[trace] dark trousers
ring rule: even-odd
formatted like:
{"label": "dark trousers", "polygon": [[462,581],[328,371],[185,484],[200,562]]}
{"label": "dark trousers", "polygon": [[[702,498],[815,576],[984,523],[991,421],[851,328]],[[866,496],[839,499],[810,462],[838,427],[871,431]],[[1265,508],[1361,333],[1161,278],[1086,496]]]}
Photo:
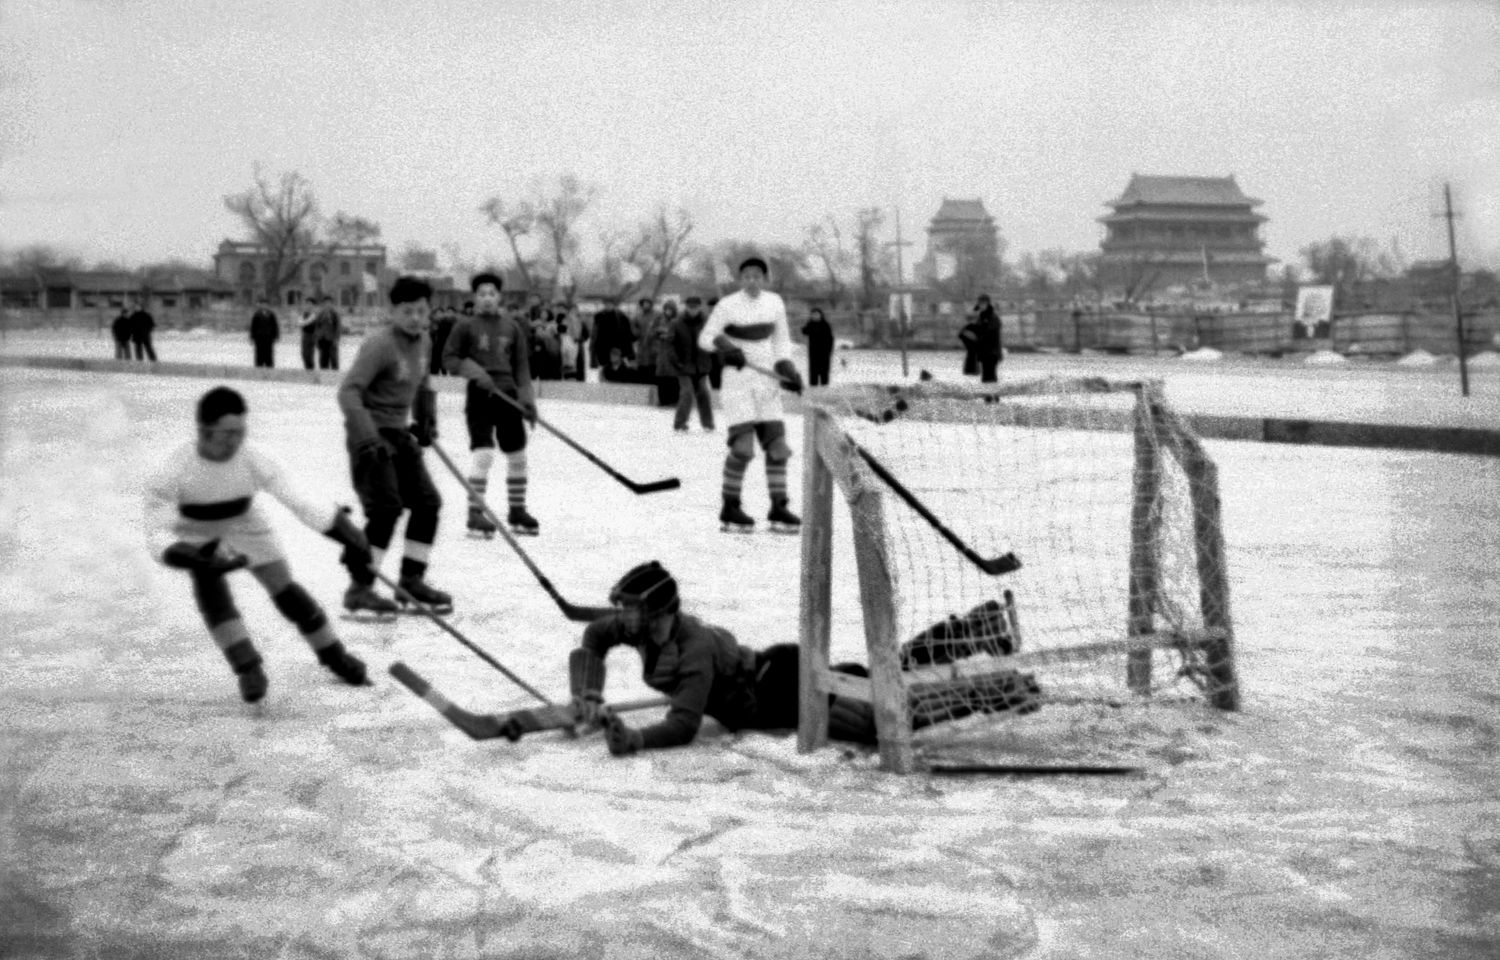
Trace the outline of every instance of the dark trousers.
{"label": "dark trousers", "polygon": [[1000,362],[999,358],[992,358],[980,357],[979,362],[981,375],[980,380],[983,383],[994,383],[998,381],[997,373],[997,369]]}
{"label": "dark trousers", "polygon": [[254,340],[254,367],[274,368],[274,340]]}
{"label": "dark trousers", "polygon": [[753,729],[774,729],[797,727],[800,702],[799,698],[800,652],[797,644],[776,644],[756,653],[754,691],[756,707]]}
{"label": "dark trousers", "polygon": [[814,386],[821,385],[825,386],[829,384],[829,377],[831,356],[823,354],[809,356],[809,373],[808,386]]}
{"label": "dark trousers", "polygon": [[339,360],[338,341],[319,340],[317,344],[318,356],[318,365],[320,369],[339,370]]}
{"label": "dark trousers", "polygon": [[697,406],[700,423],[706,429],[713,429],[714,423],[708,379],[703,373],[695,375],[681,375],[677,376],[678,390],[677,405],[674,420],[674,427],[679,430],[686,430],[695,402]]}
{"label": "dark trousers", "polygon": [[389,455],[351,458],[351,479],[366,517],[366,535],[373,548],[388,549],[397,522],[403,509],[410,512],[404,534],[407,540],[428,544],[435,540],[442,500],[426,469],[421,450],[408,431],[388,427],[379,432],[390,448]]}
{"label": "dark trousers", "polygon": [[309,333],[304,332],[301,339],[301,356],[305,370],[312,370],[315,366],[315,352],[316,342],[314,337]]}
{"label": "dark trousers", "polygon": [[651,378],[657,390],[658,406],[672,406],[678,403],[679,395],[678,380],[677,376],[669,376],[658,374]]}
{"label": "dark trousers", "polygon": [[131,349],[129,339],[121,340],[114,340],[115,346],[114,359],[131,360]]}
{"label": "dark trousers", "polygon": [[144,360],[148,359],[152,362],[157,362],[157,357],[152,342],[151,334],[148,333],[133,340],[134,350],[136,360]]}

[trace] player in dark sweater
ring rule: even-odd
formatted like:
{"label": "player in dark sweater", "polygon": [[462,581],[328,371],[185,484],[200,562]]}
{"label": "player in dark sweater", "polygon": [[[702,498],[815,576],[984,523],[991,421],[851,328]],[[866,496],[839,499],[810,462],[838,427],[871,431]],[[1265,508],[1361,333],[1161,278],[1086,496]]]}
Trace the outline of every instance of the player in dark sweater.
{"label": "player in dark sweater", "polygon": [[[427,584],[425,576],[437,530],[442,501],[424,465],[421,449],[437,438],[436,398],[430,383],[428,325],[432,287],[417,277],[402,276],[388,293],[392,307],[388,325],[364,339],[338,390],[338,402],[344,416],[353,483],[363,506],[374,568],[378,570],[402,511],[409,511],[399,578],[400,588],[417,601],[445,612],[452,609],[452,596]],[[350,568],[353,581],[343,600],[348,611],[395,612],[395,604],[374,591],[374,573],[368,569]]]}
{"label": "player in dark sweater", "polygon": [[[502,278],[488,272],[472,277],[471,286],[475,299],[475,315],[460,318],[449,334],[444,352],[443,369],[468,380],[465,409],[472,459],[468,482],[480,499],[485,494],[497,444],[506,458],[507,522],[517,533],[536,534],[540,524],[526,509],[527,474],[527,421],[534,424],[537,414],[530,366],[528,337],[522,323],[501,313]],[[481,534],[495,533],[479,502],[469,505],[468,529]]]}

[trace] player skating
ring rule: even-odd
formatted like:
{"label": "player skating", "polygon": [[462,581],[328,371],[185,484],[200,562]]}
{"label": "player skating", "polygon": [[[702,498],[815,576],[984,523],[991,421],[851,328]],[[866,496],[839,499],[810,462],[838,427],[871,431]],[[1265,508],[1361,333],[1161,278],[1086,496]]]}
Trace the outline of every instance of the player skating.
{"label": "player skating", "polygon": [[[613,588],[609,597],[617,611],[586,626],[580,645],[569,656],[570,690],[578,723],[604,726],[608,750],[616,756],[691,743],[706,714],[730,730],[794,728],[798,725],[800,654],[797,644],[779,644],[757,651],[740,645],[730,632],[680,612],[678,583],[659,563],[652,561],[630,569]],[[945,663],[976,654],[1004,655],[1015,651],[1018,642],[1000,604],[990,602],[928,629],[902,646],[903,665]],[[944,696],[913,698],[914,729],[980,712],[1034,711],[1041,691],[1031,675],[1007,672],[946,690]],[[670,696],[670,710],[662,722],[640,729],[631,728],[603,705],[607,654],[616,646],[629,646],[640,652],[645,684]],[[859,699],[830,694],[830,738],[871,744],[877,739],[872,706]],[[857,664],[834,665],[837,671],[866,677],[866,668]]]}
{"label": "player skating", "polygon": [[[409,511],[398,585],[411,599],[445,613],[452,610],[452,596],[427,584],[425,577],[439,521],[442,500],[426,470],[421,450],[437,437],[436,399],[429,380],[429,321],[431,286],[417,277],[398,277],[389,294],[391,309],[388,326],[366,336],[337,393],[344,416],[353,483],[364,510],[373,569],[379,569],[402,511]],[[349,612],[396,613],[397,605],[376,592],[372,570],[351,568],[352,581],[343,601]]]}
{"label": "player skating", "polygon": [[201,397],[197,410],[197,441],[178,448],[147,484],[147,526],[153,553],[166,565],[189,572],[196,602],[211,635],[234,670],[243,700],[253,703],[263,698],[269,681],[233,599],[225,574],[247,566],[282,614],[298,628],[323,665],[351,686],[367,684],[365,664],[345,649],[316,600],[293,578],[273,530],[253,499],[261,491],[275,497],[305,524],[345,546],[344,562],[353,569],[366,567],[370,556],[366,538],[335,504],[312,501],[291,487],[278,463],[246,441],[247,406],[241,393],[219,386]]}
{"label": "player skating", "polygon": [[[768,518],[773,530],[795,531],[802,521],[788,509],[787,464],[790,457],[780,396],[781,388],[801,393],[802,379],[791,359],[791,342],[784,302],[778,294],[763,289],[767,274],[766,261],[752,256],[741,263],[739,270],[741,290],[718,301],[697,340],[700,349],[719,352],[725,365],[720,394],[724,420],[728,425],[728,451],[723,470],[721,524],[726,531],[749,532],[755,523],[740,505],[743,479],[758,440],[766,455],[766,476],[772,505]],[[775,370],[781,383],[744,368],[748,363]]]}
{"label": "player skating", "polygon": [[[443,366],[451,374],[467,377],[465,416],[469,433],[472,461],[468,482],[479,500],[483,500],[497,442],[506,459],[507,522],[514,532],[533,535],[539,532],[539,522],[526,510],[527,475],[527,421],[535,422],[537,413],[529,363],[529,346],[523,326],[501,313],[502,278],[490,273],[480,273],[470,281],[475,301],[475,315],[460,319],[451,332],[445,347]],[[480,535],[491,536],[495,531],[480,502],[469,504],[468,529]]]}

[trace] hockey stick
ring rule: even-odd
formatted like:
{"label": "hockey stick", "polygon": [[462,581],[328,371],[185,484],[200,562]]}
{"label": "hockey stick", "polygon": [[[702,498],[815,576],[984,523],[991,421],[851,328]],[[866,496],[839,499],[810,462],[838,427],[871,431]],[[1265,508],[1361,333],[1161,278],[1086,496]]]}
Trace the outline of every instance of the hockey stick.
{"label": "hockey stick", "polygon": [[612,608],[584,606],[570,603],[531,559],[514,536],[493,512],[485,501],[474,489],[445,450],[435,440],[432,445],[433,450],[463,487],[469,498],[470,503],[480,507],[486,516],[569,620],[576,622],[591,622],[612,612]]}
{"label": "hockey stick", "polygon": [[[503,737],[514,742],[527,733],[556,729],[566,730],[575,728],[579,721],[572,705],[553,705],[501,714],[479,714],[464,709],[446,698],[423,678],[403,662],[398,661],[390,664],[389,673],[413,693],[431,706],[453,725],[475,740],[493,739]],[[670,701],[664,696],[609,705],[610,709],[617,713],[668,705]]]}
{"label": "hockey stick", "polygon": [[[936,516],[907,488],[863,447],[851,439],[850,444],[876,475],[937,532],[983,572],[992,576],[1014,572],[1021,568],[1021,562],[1012,551],[990,558],[983,557],[974,550]],[[774,371],[757,364],[747,362],[746,366],[785,385],[787,381]]]}
{"label": "hockey stick", "polygon": [[[662,480],[642,483],[632,480],[610,466],[604,461],[543,418],[536,416],[534,420],[535,424],[545,428],[587,459],[630,490],[639,495],[665,491],[679,488],[681,484],[680,478],[670,477]],[[494,395],[500,398],[525,415],[526,411],[518,401],[499,391],[493,391]]]}
{"label": "hockey stick", "polygon": [[417,601],[396,582],[371,566],[371,572],[374,576],[393,590],[397,597],[408,603],[513,682],[545,704],[551,705],[552,701],[511,671],[481,648],[476,645],[428,606]]}
{"label": "hockey stick", "polygon": [[1014,776],[1063,775],[1067,776],[1126,775],[1142,772],[1142,768],[1127,766],[1052,765],[970,764],[955,764],[951,765],[934,765],[926,769],[929,773],[944,775],[1001,775]]}

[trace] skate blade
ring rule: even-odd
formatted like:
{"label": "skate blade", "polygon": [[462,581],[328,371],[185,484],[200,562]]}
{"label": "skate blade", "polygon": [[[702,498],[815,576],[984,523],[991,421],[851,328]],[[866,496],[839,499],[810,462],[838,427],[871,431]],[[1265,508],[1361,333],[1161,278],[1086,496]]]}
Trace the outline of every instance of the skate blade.
{"label": "skate blade", "polygon": [[420,616],[424,611],[441,616],[448,616],[453,614],[455,608],[451,605],[436,605],[426,604],[422,605],[402,604],[401,614],[409,616]]}
{"label": "skate blade", "polygon": [[755,531],[754,526],[732,524],[730,523],[721,523],[721,532],[745,535],[752,535]]}
{"label": "skate blade", "polygon": [[770,532],[785,535],[800,535],[801,531],[800,525],[792,525],[772,523],[768,528]]}
{"label": "skate blade", "polygon": [[471,530],[467,532],[467,538],[473,540],[493,540],[496,534],[494,532]]}
{"label": "skate blade", "polygon": [[396,621],[399,616],[398,612],[346,611],[340,615],[340,619],[346,622],[361,624],[388,624]]}
{"label": "skate blade", "polygon": [[513,527],[509,528],[513,534],[521,536],[539,536],[539,529],[532,528],[518,527]]}

